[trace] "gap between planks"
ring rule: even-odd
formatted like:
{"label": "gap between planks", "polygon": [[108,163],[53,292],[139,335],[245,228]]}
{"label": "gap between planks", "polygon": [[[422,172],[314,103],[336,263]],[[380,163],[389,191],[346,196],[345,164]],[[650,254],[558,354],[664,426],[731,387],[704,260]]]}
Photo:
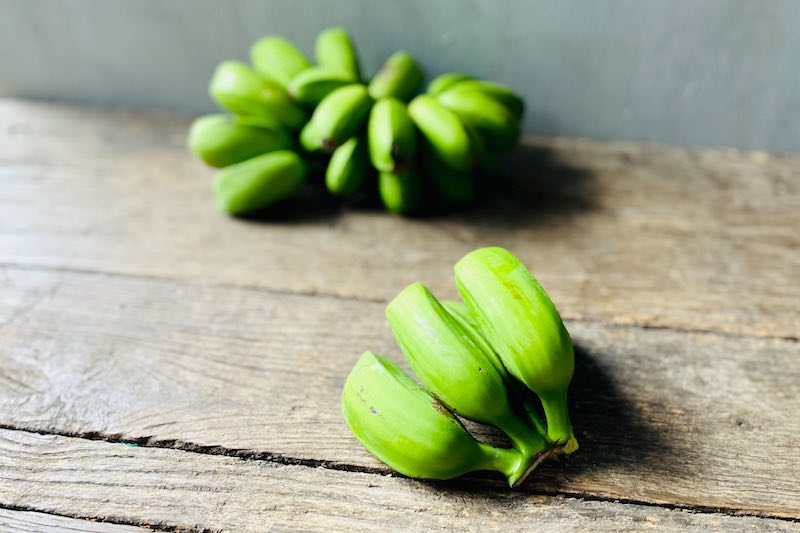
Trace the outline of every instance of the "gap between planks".
{"label": "gap between planks", "polygon": [[[227,289],[244,290],[269,294],[313,298],[323,298],[338,301],[388,304],[389,300],[382,298],[374,298],[319,291],[304,291],[255,285],[215,282],[195,282],[174,277],[98,270],[93,269],[46,265],[37,265],[6,262],[0,262],[0,269],[11,269],[28,272],[68,273],[113,278],[165,282],[188,287],[203,287],[217,289]],[[737,333],[711,328],[691,328],[633,322],[617,322],[605,319],[580,318],[561,313],[563,319],[578,323],[593,324],[614,328],[625,328],[646,330],[669,331],[680,333],[706,333],[728,338],[772,339],[791,342],[800,342],[800,335],[787,336],[764,334]]]}
{"label": "gap between planks", "polygon": [[[397,473],[388,468],[374,468],[333,461],[289,457],[282,454],[236,449],[219,446],[201,445],[176,439],[157,439],[150,437],[130,437],[92,432],[73,432],[17,427],[6,424],[0,424],[0,430],[14,431],[46,436],[55,436],[116,444],[134,445],[141,448],[166,449],[195,454],[230,457],[246,461],[261,461],[286,466],[299,466],[311,468],[324,468],[329,470],[405,478],[402,474]],[[755,512],[737,508],[663,503],[627,498],[607,497],[577,492],[565,491],[527,490],[523,487],[515,490],[531,495],[627,505],[633,505],[680,511],[687,511],[699,514],[716,514],[735,517],[751,517],[776,520],[793,523],[800,523],[800,517],[782,516],[764,512]],[[490,484],[498,484],[474,475],[446,482],[463,487],[472,487],[483,488]],[[166,531],[185,531],[185,528],[156,526]],[[149,525],[123,521],[110,522],[122,525]],[[92,519],[88,516],[58,515],[80,519]],[[203,529],[196,529],[201,533],[213,530]],[[36,509],[14,509],[41,512]],[[0,508],[11,508],[1,504]]]}

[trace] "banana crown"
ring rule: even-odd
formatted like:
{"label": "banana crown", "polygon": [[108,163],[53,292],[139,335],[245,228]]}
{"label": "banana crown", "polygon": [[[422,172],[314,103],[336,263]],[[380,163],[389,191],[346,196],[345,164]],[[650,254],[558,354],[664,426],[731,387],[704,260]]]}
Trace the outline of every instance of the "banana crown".
{"label": "banana crown", "polygon": [[399,472],[412,477],[444,479],[460,475],[482,465],[484,452],[455,416],[390,360],[366,351],[358,361],[346,381],[342,396],[342,408],[345,419],[351,430],[368,451]]}

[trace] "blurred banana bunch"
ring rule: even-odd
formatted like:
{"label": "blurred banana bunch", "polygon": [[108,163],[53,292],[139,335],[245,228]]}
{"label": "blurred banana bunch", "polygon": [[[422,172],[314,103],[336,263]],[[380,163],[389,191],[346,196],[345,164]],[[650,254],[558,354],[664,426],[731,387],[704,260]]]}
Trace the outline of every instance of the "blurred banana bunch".
{"label": "blurred banana bunch", "polygon": [[[404,214],[415,212],[426,199],[435,207],[442,204],[463,204],[475,198],[477,176],[496,163],[497,155],[514,148],[519,138],[524,102],[508,87],[456,73],[441,74],[430,82],[425,93],[418,94],[426,76],[411,54],[401,50],[390,56],[371,80],[363,80],[356,49],[349,34],[342,28],[328,28],[318,35],[315,48],[316,65],[290,41],[278,36],[266,36],[255,43],[250,50],[251,65],[236,61],[225,61],[216,68],[209,86],[210,97],[229,114],[200,116],[191,126],[187,143],[193,154],[209,165],[222,169],[215,183],[217,208],[234,216],[260,210],[297,192],[306,182],[317,183],[307,175],[312,169],[323,168],[324,179],[318,181],[334,196],[353,200],[375,192],[389,212]],[[276,160],[281,164],[245,163],[269,153],[291,151],[304,161],[287,163],[286,153]]]}
{"label": "blurred banana bunch", "polygon": [[[578,448],[567,409],[566,393],[575,367],[572,342],[553,303],[535,278],[515,256],[503,248],[492,247],[474,250],[455,265],[456,283],[463,302],[440,302],[423,284],[415,283],[403,290],[386,308],[387,319],[404,357],[419,379],[420,385],[392,361],[368,351],[361,356],[345,382],[342,398],[343,416],[353,434],[370,453],[397,471],[412,478],[447,479],[480,469],[500,472],[512,487],[519,485],[542,460],[573,452]],[[492,426],[507,435],[512,447],[501,448],[477,441],[461,423],[461,418]]]}

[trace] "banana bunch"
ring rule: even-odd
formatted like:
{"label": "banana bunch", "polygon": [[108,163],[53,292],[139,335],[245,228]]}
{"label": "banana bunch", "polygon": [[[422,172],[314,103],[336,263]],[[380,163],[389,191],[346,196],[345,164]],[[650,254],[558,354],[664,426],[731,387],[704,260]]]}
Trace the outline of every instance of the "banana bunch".
{"label": "banana bunch", "polygon": [[417,94],[424,81],[424,73],[411,55],[403,51],[392,54],[370,81],[364,82],[354,44],[344,28],[328,28],[318,35],[315,47],[316,65],[288,40],[269,35],[256,42],[250,50],[252,67],[240,61],[225,61],[218,66],[209,85],[210,97],[230,114],[200,116],[190,127],[188,146],[195,155],[209,165],[222,169],[215,178],[214,189],[218,209],[234,215],[256,211],[293,194],[307,182],[311,170],[321,163],[324,169],[324,187],[334,196],[352,200],[364,194],[372,175],[382,204],[392,213],[411,213],[426,196],[457,204],[470,201],[475,195],[475,175],[492,167],[498,154],[513,148],[518,141],[524,105],[519,96],[505,86],[459,74],[444,74],[431,81],[425,94]]}
{"label": "banana bunch", "polygon": [[[351,431],[370,453],[403,475],[416,478],[447,479],[480,469],[501,472],[512,487],[519,485],[543,459],[573,452],[578,447],[568,415],[566,393],[573,374],[574,360],[572,341],[548,295],[524,265],[507,250],[494,247],[474,250],[455,265],[456,283],[463,302],[441,302],[419,282],[409,286],[387,305],[386,316],[405,359],[421,381],[420,385],[391,360],[368,351],[362,355],[348,376],[342,395],[342,413]],[[458,417],[496,427],[508,437],[513,447],[501,449],[476,440],[465,428]]]}

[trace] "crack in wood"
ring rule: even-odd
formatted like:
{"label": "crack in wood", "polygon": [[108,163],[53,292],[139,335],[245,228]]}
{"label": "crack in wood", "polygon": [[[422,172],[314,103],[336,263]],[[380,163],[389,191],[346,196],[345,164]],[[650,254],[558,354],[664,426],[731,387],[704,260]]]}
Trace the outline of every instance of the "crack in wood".
{"label": "crack in wood", "polygon": [[[73,432],[20,427],[7,424],[0,424],[0,430],[15,431],[47,436],[56,436],[117,444],[132,445],[145,448],[170,449],[194,454],[231,457],[246,461],[259,461],[288,466],[302,466],[310,468],[323,468],[336,471],[398,477],[406,477],[387,468],[373,468],[332,461],[291,457],[274,453],[209,445],[201,445],[176,439],[156,439],[152,437],[135,437],[97,432]],[[691,505],[643,500],[630,498],[608,497],[596,494],[568,491],[526,490],[515,489],[530,495],[630,505],[635,505],[701,514],[718,514],[737,517],[749,517],[776,520],[792,523],[800,523],[800,516],[790,517],[729,507]],[[459,479],[444,481],[419,481],[434,486],[439,485],[464,490],[484,489],[495,484],[492,480],[482,478],[478,475],[469,475]],[[183,532],[187,531],[203,533],[217,531],[208,529],[189,529],[177,526],[165,526],[160,524],[156,526],[167,532]],[[89,516],[58,515],[54,513],[37,509],[17,508],[0,503],[0,508],[41,512],[78,519],[97,519]],[[135,525],[149,527],[153,525],[123,520],[102,519],[102,521],[123,525]]]}

